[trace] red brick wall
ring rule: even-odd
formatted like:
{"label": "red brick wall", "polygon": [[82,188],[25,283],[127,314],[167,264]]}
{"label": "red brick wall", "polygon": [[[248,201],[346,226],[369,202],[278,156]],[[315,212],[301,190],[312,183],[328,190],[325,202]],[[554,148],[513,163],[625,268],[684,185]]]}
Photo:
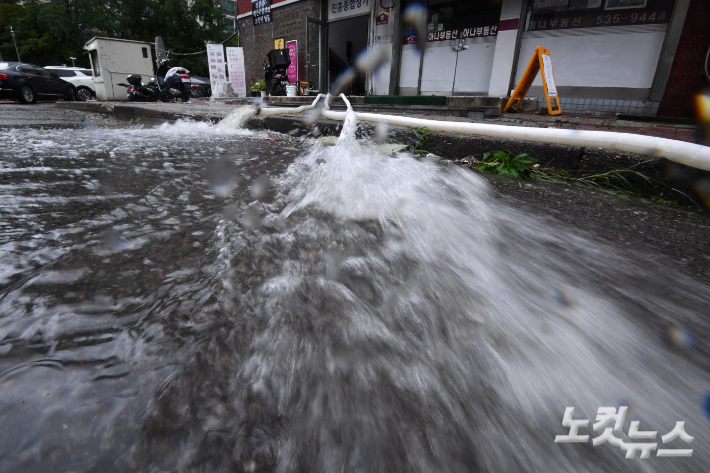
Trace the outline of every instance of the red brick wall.
{"label": "red brick wall", "polygon": [[710,0],[692,0],[688,12],[672,67],[668,84],[658,111],[658,116],[677,117],[695,117],[693,101],[694,94],[709,86],[708,80],[703,71],[705,58],[710,44]]}
{"label": "red brick wall", "polygon": [[[274,39],[284,37],[286,42],[293,40],[298,40],[298,60],[299,80],[307,80],[306,46],[307,36],[307,18],[320,18],[320,0],[302,0],[284,6],[272,9],[272,22],[253,27],[253,20],[251,16],[245,17],[238,20],[240,35],[240,44],[244,49],[247,86],[251,85],[252,81],[264,78],[263,64],[266,59],[266,54],[274,48]],[[242,4],[249,3],[249,12],[251,7],[251,0],[239,0],[239,14],[243,13]],[[286,0],[272,0],[272,5]]]}

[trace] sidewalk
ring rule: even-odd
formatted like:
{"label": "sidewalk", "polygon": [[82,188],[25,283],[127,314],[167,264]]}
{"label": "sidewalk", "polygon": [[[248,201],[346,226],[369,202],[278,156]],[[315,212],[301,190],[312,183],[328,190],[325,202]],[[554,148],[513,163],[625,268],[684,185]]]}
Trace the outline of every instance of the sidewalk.
{"label": "sidewalk", "polygon": [[[530,113],[508,113],[497,116],[485,116],[485,112],[480,110],[470,110],[478,107],[385,105],[377,104],[356,104],[352,107],[357,111],[397,115],[418,118],[424,116],[428,119],[437,120],[495,124],[515,126],[607,131],[647,135],[703,144],[710,146],[710,139],[702,140],[697,130],[697,126],[692,124],[663,122],[653,118],[644,121],[640,118],[626,119],[615,117],[607,117],[564,114],[553,116]],[[212,105],[205,101],[196,101],[183,104],[173,103],[95,102],[57,102],[56,107],[99,113],[106,113],[120,116],[165,119],[169,120],[184,119],[206,120],[217,122],[248,101],[243,99],[220,101]],[[311,97],[299,97],[295,100],[285,97],[280,97],[267,106],[302,106]],[[345,110],[345,104],[338,98],[333,101],[331,108],[335,110]]]}

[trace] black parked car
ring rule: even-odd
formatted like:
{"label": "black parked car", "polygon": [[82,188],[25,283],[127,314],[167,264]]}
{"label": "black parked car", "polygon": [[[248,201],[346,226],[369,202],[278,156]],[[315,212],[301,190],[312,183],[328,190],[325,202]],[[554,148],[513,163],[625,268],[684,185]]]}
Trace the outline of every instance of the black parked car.
{"label": "black parked car", "polygon": [[72,85],[62,80],[54,73],[41,67],[25,63],[15,62],[0,62],[0,98],[16,99],[23,103],[35,103],[38,98],[52,99],[63,98],[69,100],[73,100],[73,90]]}

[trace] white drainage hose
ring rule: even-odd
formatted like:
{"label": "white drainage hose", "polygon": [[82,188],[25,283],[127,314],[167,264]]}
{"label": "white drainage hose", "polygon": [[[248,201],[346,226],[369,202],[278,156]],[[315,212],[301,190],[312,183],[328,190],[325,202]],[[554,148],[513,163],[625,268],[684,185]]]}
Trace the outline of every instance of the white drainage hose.
{"label": "white drainage hose", "polygon": [[316,105],[319,100],[325,95],[319,93],[312,104],[292,108],[290,107],[259,107],[259,111],[258,114],[270,116],[275,115],[281,115],[299,113],[308,110],[313,109]]}
{"label": "white drainage hose", "polygon": [[[699,169],[710,171],[710,147],[676,140],[635,134],[600,131],[572,130],[548,128],[525,127],[473,123],[440,121],[379,114],[355,112],[359,121],[385,123],[389,125],[418,128],[425,127],[430,131],[478,135],[508,139],[571,145],[575,146],[603,148],[656,157],[663,157],[669,160]],[[326,97],[322,115],[328,119],[344,121],[346,112],[337,112],[329,110],[329,104],[332,97],[329,93]],[[341,94],[349,111],[353,111],[349,101]]]}

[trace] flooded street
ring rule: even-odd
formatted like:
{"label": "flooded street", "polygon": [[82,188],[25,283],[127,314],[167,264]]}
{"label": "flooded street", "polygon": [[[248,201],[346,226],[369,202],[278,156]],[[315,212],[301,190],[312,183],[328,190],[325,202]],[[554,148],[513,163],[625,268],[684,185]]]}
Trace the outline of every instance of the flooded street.
{"label": "flooded street", "polygon": [[[467,169],[405,153],[381,154],[368,139],[355,139],[356,122],[347,121],[335,146],[324,146],[308,138],[241,128],[239,117],[219,123],[124,121],[51,109],[44,119],[26,119],[26,108],[3,105],[14,114],[0,128],[0,471],[369,472],[583,472],[702,472],[710,470],[710,424],[704,398],[710,389],[709,306],[706,216],[602,193],[556,186],[522,188],[488,180]],[[624,459],[625,451],[609,443],[592,447],[597,408],[629,406],[623,430],[614,434],[625,442],[642,442],[627,436],[630,421],[640,420],[640,430],[658,431],[658,448],[693,448],[691,458]],[[555,436],[570,432],[561,423],[566,406],[575,406],[574,419],[589,419],[589,443],[554,443]],[[630,246],[608,235],[630,230],[668,240],[669,232],[697,231],[656,253],[652,236]],[[693,443],[660,441],[681,420]],[[596,214],[630,208],[627,215],[592,225]],[[562,202],[588,202],[577,211],[558,216]],[[519,191],[537,197],[516,203]]]}

